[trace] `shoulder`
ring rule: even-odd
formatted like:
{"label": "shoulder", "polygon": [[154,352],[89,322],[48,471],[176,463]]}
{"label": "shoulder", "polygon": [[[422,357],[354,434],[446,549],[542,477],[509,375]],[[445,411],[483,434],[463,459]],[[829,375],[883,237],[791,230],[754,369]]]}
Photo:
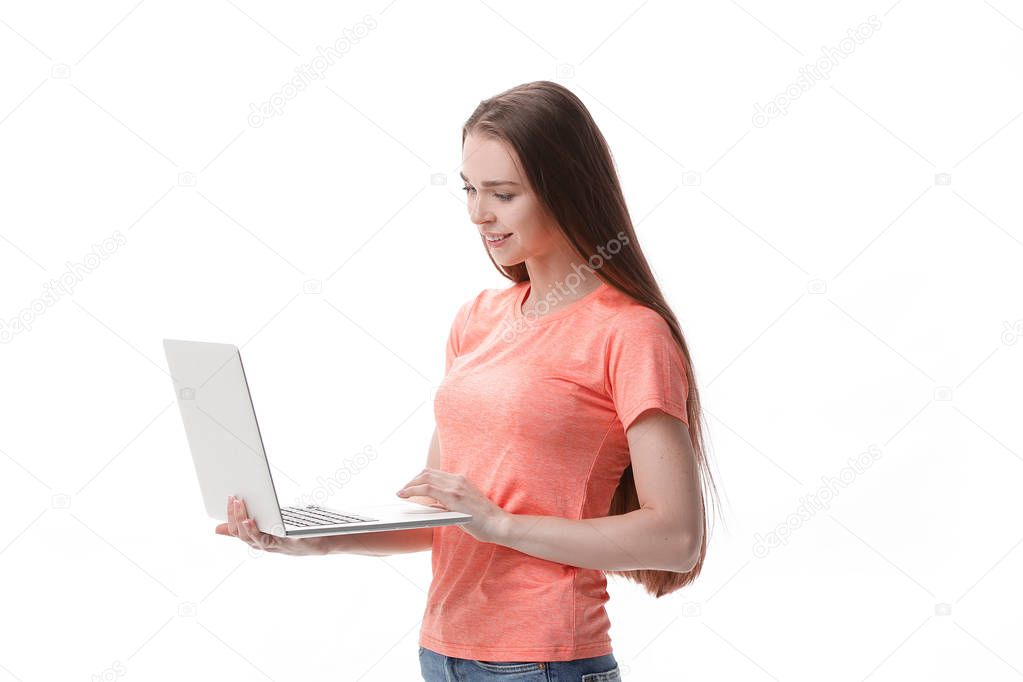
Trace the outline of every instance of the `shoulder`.
{"label": "shoulder", "polygon": [[471,316],[481,316],[485,317],[491,313],[501,310],[508,306],[519,290],[523,287],[525,283],[514,283],[505,287],[487,288],[464,300],[458,307],[456,318],[465,319]]}
{"label": "shoulder", "polygon": [[645,337],[672,337],[671,327],[660,313],[627,296],[622,293],[620,303],[613,314],[608,320],[608,333],[611,341],[626,339],[641,339]]}
{"label": "shoulder", "polygon": [[656,365],[676,364],[683,361],[683,353],[674,335],[671,325],[659,312],[631,299],[632,303],[624,306],[608,321],[605,355],[609,368],[627,368],[641,365],[647,361]]}
{"label": "shoulder", "polygon": [[527,284],[527,282],[513,283],[506,286],[484,289],[477,294],[474,300],[476,308],[483,312],[503,312],[511,302],[517,295]]}

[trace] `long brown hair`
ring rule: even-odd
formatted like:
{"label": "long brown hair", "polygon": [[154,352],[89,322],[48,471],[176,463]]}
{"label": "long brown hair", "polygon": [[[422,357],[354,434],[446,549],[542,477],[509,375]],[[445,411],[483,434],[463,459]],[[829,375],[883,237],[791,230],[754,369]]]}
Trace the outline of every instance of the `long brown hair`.
{"label": "long brown hair", "polygon": [[[637,240],[608,145],[582,101],[573,92],[551,81],[534,81],[514,87],[482,101],[462,127],[462,144],[471,133],[502,140],[516,152],[529,184],[579,256],[586,261],[597,252],[598,246],[619,239],[628,245],[602,264],[600,279],[662,315],[682,351],[689,388],[686,408],[690,435],[701,483],[703,536],[698,561],[690,571],[682,573],[659,570],[607,571],[643,585],[650,594],[659,597],[677,590],[692,582],[700,573],[706,553],[709,532],[706,501],[708,494],[717,503],[716,488],[706,459],[699,396],[688,349],[678,321],[665,300]],[[624,514],[640,508],[631,463],[624,471],[612,499],[608,515]],[[494,261],[489,248],[484,247],[500,274],[517,283],[530,279],[524,262],[506,268]]]}

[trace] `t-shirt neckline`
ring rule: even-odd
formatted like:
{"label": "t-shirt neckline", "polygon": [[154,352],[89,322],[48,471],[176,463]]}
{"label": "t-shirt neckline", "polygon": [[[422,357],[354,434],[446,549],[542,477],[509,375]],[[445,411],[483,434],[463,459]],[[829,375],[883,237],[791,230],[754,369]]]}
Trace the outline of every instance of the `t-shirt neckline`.
{"label": "t-shirt neckline", "polygon": [[543,324],[563,317],[584,306],[609,288],[606,282],[598,278],[599,286],[579,299],[565,303],[559,303],[543,316],[527,315],[522,312],[522,306],[531,289],[531,283],[528,279],[518,284],[521,288],[519,293],[514,299],[514,315],[516,320],[532,325]]}

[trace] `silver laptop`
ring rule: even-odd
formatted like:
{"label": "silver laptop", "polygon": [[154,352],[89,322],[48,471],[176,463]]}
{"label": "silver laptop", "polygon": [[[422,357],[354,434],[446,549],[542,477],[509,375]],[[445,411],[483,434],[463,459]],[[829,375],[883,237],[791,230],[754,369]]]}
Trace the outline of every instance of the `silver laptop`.
{"label": "silver laptop", "polygon": [[230,494],[243,500],[248,514],[263,532],[283,537],[304,537],[375,532],[466,523],[473,518],[469,514],[447,511],[405,500],[394,501],[377,505],[336,508],[317,505],[280,507],[268,460],[265,453],[238,348],[230,344],[164,339],[164,349],[207,513],[216,520],[227,521],[227,499]]}

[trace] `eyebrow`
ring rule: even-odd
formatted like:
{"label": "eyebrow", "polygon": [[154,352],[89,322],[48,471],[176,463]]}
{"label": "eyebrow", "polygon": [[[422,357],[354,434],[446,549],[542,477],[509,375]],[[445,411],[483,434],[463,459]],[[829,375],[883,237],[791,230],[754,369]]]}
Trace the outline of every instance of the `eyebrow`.
{"label": "eyebrow", "polygon": [[[511,181],[505,180],[491,180],[487,181],[483,181],[480,185],[485,188],[506,185],[510,185],[519,186],[519,183]],[[459,174],[464,181],[469,182],[462,172],[459,172]]]}

